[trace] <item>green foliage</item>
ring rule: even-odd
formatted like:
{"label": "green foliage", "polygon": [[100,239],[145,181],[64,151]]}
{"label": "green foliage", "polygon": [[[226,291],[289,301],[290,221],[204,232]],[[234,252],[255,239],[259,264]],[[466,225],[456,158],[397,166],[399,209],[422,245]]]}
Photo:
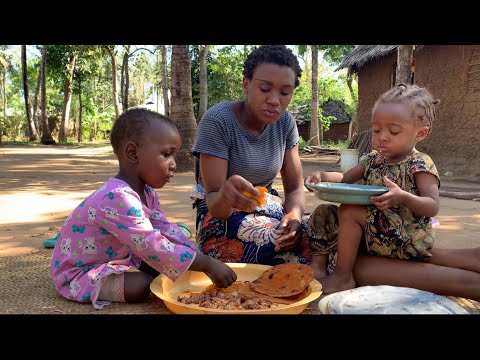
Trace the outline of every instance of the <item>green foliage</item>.
{"label": "green foliage", "polygon": [[306,140],[304,140],[302,136],[299,137],[299,141],[298,143],[299,149],[300,151],[304,150],[304,148],[308,145]]}
{"label": "green foliage", "polygon": [[[318,121],[322,123],[323,131],[328,131],[332,121],[337,119],[333,116],[324,116],[321,110],[322,105],[329,100],[341,100],[346,102],[346,99],[351,99],[349,91],[346,83],[342,81],[344,79],[325,78],[319,77],[318,81],[319,87],[319,102]],[[295,91],[295,93],[291,103],[289,109],[298,120],[309,121],[311,120],[311,90],[306,83],[306,79],[303,79]]]}
{"label": "green foliage", "polygon": [[[356,94],[358,93],[356,80],[352,82],[352,87],[354,91],[354,96],[353,100],[347,84],[346,71],[340,71],[332,74],[332,70],[326,65],[325,60],[329,63],[334,63],[340,61],[350,50],[349,46],[332,46],[334,45],[325,46],[321,45],[320,48],[323,52],[323,59],[319,59],[318,80],[318,90],[319,104],[318,121],[322,123],[322,127],[323,131],[328,131],[332,121],[337,120],[332,116],[324,116],[321,110],[322,105],[330,100],[339,100],[345,102],[347,106],[347,111],[352,118],[356,110],[357,98]],[[290,105],[289,109],[298,120],[311,121],[311,100],[312,96],[311,81],[307,76],[300,77],[300,84],[296,89]],[[308,59],[309,46],[303,45],[297,45],[296,50],[304,59]],[[304,69],[304,74],[311,73],[311,69]]]}
{"label": "green foliage", "polygon": [[325,148],[336,148],[340,150],[345,149],[347,148],[349,144],[348,140],[339,140],[336,142],[331,140],[327,140],[323,142],[322,147]]}
{"label": "green foliage", "polygon": [[136,52],[131,62],[132,70],[129,75],[130,75],[129,84],[130,82],[129,101],[129,107],[137,106],[145,103],[146,99],[150,97],[153,93],[154,86],[150,86],[145,92],[147,84],[153,84],[155,77],[155,73],[154,64],[150,63],[149,59],[144,52]]}
{"label": "green foliage", "polygon": [[[65,79],[68,73],[67,65],[72,54],[77,54],[73,85],[73,93],[70,117],[70,127],[73,122],[78,130],[79,110],[79,93],[82,97],[82,134],[85,140],[106,138],[114,117],[111,59],[105,46],[83,45],[49,45],[47,56],[47,113],[55,138],[59,125],[59,117],[63,109]],[[224,46],[210,45],[207,59],[208,107],[225,100],[243,100],[242,77],[243,63],[248,53],[253,49],[254,45],[232,45]],[[3,119],[4,138],[20,140],[25,138],[27,125],[26,123],[20,55],[20,47],[0,46],[0,58],[3,62],[0,70],[6,71],[7,79],[7,106],[10,115]],[[330,99],[342,100],[347,104],[350,115],[354,115],[357,102],[358,86],[355,77],[352,83],[353,98],[347,86],[346,71],[333,72],[332,65],[337,65],[346,53],[351,50],[352,45],[320,45],[320,54],[324,56],[319,59],[319,106]],[[160,86],[161,72],[157,55],[152,56],[140,49],[129,60],[130,85],[129,90],[129,106],[141,105],[153,97],[155,86]],[[300,80],[300,86],[296,88],[289,110],[294,113],[297,119],[309,121],[311,114],[311,81],[307,75],[311,73],[311,69],[306,67]],[[196,114],[198,113],[199,93],[199,67],[198,50],[196,46],[190,46],[193,105]],[[40,53],[28,51],[28,80],[30,99],[32,107],[40,63]],[[309,68],[311,62],[310,45],[298,45],[294,47]],[[110,49],[118,49],[117,60],[119,79],[122,62],[121,56],[126,46],[120,45],[110,45]],[[324,131],[328,130],[332,117],[326,118],[319,110],[319,118],[322,122]],[[68,141],[77,141],[70,133]],[[4,56],[7,50],[10,54],[8,58]],[[36,46],[37,50],[41,50],[42,46]],[[42,106],[38,103],[38,113]],[[30,51],[33,46],[26,46]]]}
{"label": "green foliage", "polygon": [[107,133],[108,134],[112,127],[115,116],[114,112],[110,112],[96,113],[94,109],[93,113],[86,117],[82,121],[82,138],[85,139],[95,140],[100,139],[108,139]]}
{"label": "green foliage", "polygon": [[[208,107],[226,100],[241,100],[244,96],[242,87],[243,71],[243,64],[248,54],[254,47],[253,45],[230,45],[219,48],[219,46],[210,46],[207,58]],[[199,90],[199,60],[197,51],[191,52],[192,60],[192,90],[195,114],[198,114]]]}
{"label": "green foliage", "polygon": [[354,47],[354,45],[319,45],[319,49],[323,51],[323,57],[329,64],[334,65],[339,65],[340,63],[347,54],[349,54]]}

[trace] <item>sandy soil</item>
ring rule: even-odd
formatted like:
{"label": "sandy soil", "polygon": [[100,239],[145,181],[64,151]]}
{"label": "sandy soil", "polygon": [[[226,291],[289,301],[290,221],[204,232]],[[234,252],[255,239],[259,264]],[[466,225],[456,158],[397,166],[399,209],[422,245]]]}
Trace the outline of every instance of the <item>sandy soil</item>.
{"label": "sandy soil", "polygon": [[[43,240],[55,236],[66,218],[73,208],[117,171],[117,163],[110,146],[88,147],[39,146],[32,147],[21,146],[2,146],[0,152],[0,256],[11,256],[32,253],[41,249]],[[437,217],[441,224],[436,228],[437,238],[437,246],[453,248],[467,248],[480,246],[480,202],[442,197],[440,213]],[[183,221],[194,230],[195,226],[195,214],[188,196],[194,180],[193,172],[176,174],[175,178],[162,189],[158,190],[163,208],[171,221]],[[304,156],[302,160],[304,174],[308,174],[316,170],[339,170],[338,156]],[[475,178],[451,178],[445,177],[441,186],[452,186],[469,191],[480,191],[480,182]],[[311,211],[323,201],[315,198],[313,194],[307,192],[307,211]],[[275,187],[282,192],[280,177],[275,180]]]}

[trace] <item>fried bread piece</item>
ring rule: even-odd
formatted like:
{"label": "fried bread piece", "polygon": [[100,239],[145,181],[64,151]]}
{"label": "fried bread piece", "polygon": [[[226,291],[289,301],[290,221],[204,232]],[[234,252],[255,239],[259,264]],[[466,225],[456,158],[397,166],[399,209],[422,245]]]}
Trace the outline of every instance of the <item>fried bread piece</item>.
{"label": "fried bread piece", "polygon": [[276,298],[283,297],[290,297],[302,293],[313,279],[313,268],[308,265],[287,263],[273,266],[264,272],[255,280],[250,285],[252,289],[256,292],[268,295]]}

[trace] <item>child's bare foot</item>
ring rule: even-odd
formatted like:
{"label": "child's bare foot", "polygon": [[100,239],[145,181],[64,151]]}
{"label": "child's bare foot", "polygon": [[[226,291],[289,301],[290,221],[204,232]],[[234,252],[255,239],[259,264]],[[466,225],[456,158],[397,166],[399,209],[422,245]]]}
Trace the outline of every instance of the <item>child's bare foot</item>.
{"label": "child's bare foot", "polygon": [[320,280],[328,275],[326,269],[322,269],[317,266],[316,266],[313,264],[311,264],[311,266],[313,269],[314,273],[313,275],[315,279],[320,281]]}
{"label": "child's bare foot", "polygon": [[314,275],[313,275],[316,280],[320,280],[320,279],[325,277],[328,275],[327,270],[327,263],[328,257],[325,255],[313,255],[310,264],[314,271]]}
{"label": "child's bare foot", "polygon": [[322,286],[322,292],[325,294],[329,294],[355,288],[356,284],[352,273],[344,275],[333,272],[332,274],[323,278],[319,280]]}

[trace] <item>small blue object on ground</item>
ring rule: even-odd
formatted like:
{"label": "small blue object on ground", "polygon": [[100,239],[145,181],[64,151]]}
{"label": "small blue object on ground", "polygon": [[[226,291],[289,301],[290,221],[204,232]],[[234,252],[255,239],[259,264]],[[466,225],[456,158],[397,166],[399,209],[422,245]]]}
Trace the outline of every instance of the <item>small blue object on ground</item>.
{"label": "small blue object on ground", "polygon": [[181,222],[177,222],[176,224],[184,234],[186,236],[190,238],[192,234],[191,230],[190,229],[185,223]]}
{"label": "small blue object on ground", "polygon": [[58,233],[55,237],[47,239],[43,241],[43,246],[46,248],[54,248],[56,241],[57,243],[58,237],[60,233]]}

